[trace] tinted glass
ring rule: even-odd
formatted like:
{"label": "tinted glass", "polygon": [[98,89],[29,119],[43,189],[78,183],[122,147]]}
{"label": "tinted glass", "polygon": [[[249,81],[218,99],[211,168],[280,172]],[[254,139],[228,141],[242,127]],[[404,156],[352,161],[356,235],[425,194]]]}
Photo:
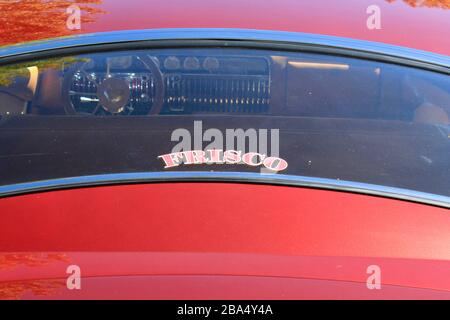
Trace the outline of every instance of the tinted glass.
{"label": "tinted glass", "polygon": [[[0,185],[86,175],[132,172],[193,171],[275,172],[284,174],[354,181],[409,189],[450,196],[450,80],[448,75],[392,64],[326,55],[238,49],[191,48],[97,53],[57,58],[0,66]],[[178,153],[202,150],[206,153]]]}

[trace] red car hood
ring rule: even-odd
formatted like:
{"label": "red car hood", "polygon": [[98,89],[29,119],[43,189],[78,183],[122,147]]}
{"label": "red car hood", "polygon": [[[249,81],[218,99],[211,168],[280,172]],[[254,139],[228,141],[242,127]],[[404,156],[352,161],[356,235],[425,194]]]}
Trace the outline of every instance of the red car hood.
{"label": "red car hood", "polygon": [[[0,202],[0,212],[8,215],[0,227],[0,298],[129,298],[176,299],[190,298],[221,299],[231,298],[238,299],[359,298],[363,299],[382,298],[450,298],[450,216],[447,209],[404,201],[358,194],[293,187],[224,183],[160,183],[98,187],[46,192],[4,198]],[[69,276],[65,271],[72,265],[80,266],[81,274],[81,290],[67,290],[66,283]],[[381,269],[381,290],[367,289],[368,267],[374,265]]]}

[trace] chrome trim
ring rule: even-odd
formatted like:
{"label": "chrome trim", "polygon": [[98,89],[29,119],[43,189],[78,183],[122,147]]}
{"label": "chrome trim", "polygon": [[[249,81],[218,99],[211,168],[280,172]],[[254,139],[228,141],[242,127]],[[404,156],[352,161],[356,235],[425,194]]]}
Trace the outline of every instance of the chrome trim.
{"label": "chrome trim", "polygon": [[432,194],[411,190],[350,181],[302,176],[275,174],[232,172],[144,172],[109,174],[72,177],[15,184],[0,186],[0,197],[10,196],[34,192],[94,186],[139,183],[185,182],[227,182],[261,184],[303,187],[355,193],[409,201],[442,207],[446,208],[450,208],[450,197]]}
{"label": "chrome trim", "polygon": [[[314,51],[327,49],[328,52],[360,56],[374,59],[391,60],[397,63],[405,62],[414,63],[419,67],[433,66],[443,72],[449,73],[450,63],[450,57],[422,50],[369,41],[324,35],[292,32],[245,29],[219,29],[190,28],[186,29],[156,29],[134,30],[107,32],[87,34],[26,43],[24,44],[0,47],[0,63],[10,63],[22,58],[31,59],[39,53],[58,54],[58,50],[65,49],[65,54],[76,54],[75,50],[86,46],[91,52],[92,46],[98,46],[128,44],[121,49],[127,49],[135,48],[135,43],[149,47],[159,41],[174,40],[190,40],[191,45],[199,45],[202,40],[221,41],[224,46],[235,46],[252,44],[257,45],[267,44],[266,48],[278,49],[303,50]],[[115,49],[109,46],[109,50]]]}

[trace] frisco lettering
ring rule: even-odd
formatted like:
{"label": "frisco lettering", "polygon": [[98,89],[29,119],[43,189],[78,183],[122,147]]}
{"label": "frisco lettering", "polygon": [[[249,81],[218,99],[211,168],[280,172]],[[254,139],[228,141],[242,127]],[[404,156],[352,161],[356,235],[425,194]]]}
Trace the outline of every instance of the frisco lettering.
{"label": "frisco lettering", "polygon": [[259,166],[263,166],[268,169],[276,172],[284,170],[288,167],[288,163],[282,158],[271,156],[254,152],[242,153],[242,151],[230,150],[224,151],[220,149],[211,149],[209,150],[198,150],[175,152],[158,156],[158,158],[162,159],[165,165],[165,168],[170,168],[178,166],[182,164],[188,165],[199,164],[229,164],[233,165],[238,164],[243,164],[254,167]]}

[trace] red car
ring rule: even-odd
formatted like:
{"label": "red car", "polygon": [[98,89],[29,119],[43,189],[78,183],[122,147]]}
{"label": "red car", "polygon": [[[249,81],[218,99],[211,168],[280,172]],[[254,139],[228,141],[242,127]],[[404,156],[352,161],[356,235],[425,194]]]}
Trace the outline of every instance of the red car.
{"label": "red car", "polygon": [[379,0],[347,1],[248,0],[236,2],[212,0],[172,1],[67,1],[0,1],[0,146],[0,299],[450,299],[450,11],[450,1]]}

